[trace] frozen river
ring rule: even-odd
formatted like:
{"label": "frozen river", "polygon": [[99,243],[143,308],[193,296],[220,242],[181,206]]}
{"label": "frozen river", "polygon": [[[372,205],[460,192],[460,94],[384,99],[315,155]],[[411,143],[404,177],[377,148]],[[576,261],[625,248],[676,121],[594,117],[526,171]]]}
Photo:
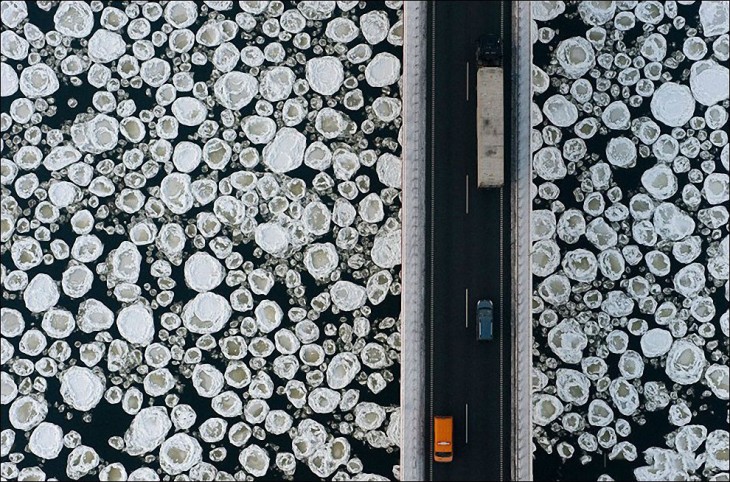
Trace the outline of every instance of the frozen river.
{"label": "frozen river", "polygon": [[156,480],[187,476],[190,480],[299,479],[383,480],[398,477],[400,435],[401,143],[402,2],[171,1],[167,2],[7,2],[2,3],[1,65],[2,260],[0,477],[4,480]]}
{"label": "frozen river", "polygon": [[533,373],[534,475],[543,480],[676,480],[691,477],[723,481],[728,471],[728,171],[728,4],[723,2],[533,2],[534,40],[532,140],[534,180],[532,269],[534,278],[533,331],[537,347]]}

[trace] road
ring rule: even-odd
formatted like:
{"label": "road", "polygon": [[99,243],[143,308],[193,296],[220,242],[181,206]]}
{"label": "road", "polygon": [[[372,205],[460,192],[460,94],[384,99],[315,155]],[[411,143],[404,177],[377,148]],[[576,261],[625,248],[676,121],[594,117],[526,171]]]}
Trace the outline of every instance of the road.
{"label": "road", "polygon": [[[510,378],[509,251],[509,162],[506,163],[506,189],[476,189],[476,95],[475,42],[482,33],[500,33],[500,2],[434,2],[429,4],[429,109],[426,123],[430,130],[427,151],[427,277],[426,281],[427,355],[427,474],[431,480],[505,480],[510,478]],[[450,465],[432,462],[433,432],[433,415],[452,415],[454,419],[454,460]],[[478,343],[476,336],[475,308],[478,299],[493,299],[495,306],[495,340]],[[510,108],[505,105],[506,139],[510,138],[509,130]],[[509,20],[504,23],[503,38],[509,39]],[[505,70],[505,87],[509,89],[510,69]],[[510,59],[509,44],[507,39],[503,58]],[[512,150],[506,141],[505,156],[508,160]],[[509,18],[509,5],[504,5],[504,18]],[[509,104],[509,91],[504,100]]]}

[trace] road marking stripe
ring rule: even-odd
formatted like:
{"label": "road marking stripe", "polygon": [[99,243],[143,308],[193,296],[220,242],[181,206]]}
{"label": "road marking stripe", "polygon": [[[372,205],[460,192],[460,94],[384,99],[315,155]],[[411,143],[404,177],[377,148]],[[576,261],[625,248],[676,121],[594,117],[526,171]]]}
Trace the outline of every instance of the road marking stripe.
{"label": "road marking stripe", "polygon": [[499,401],[499,409],[500,415],[499,420],[500,440],[499,444],[500,462],[499,460],[500,474],[500,480],[504,480],[504,430],[503,426],[504,406],[504,365],[503,361],[504,331],[504,265],[504,224],[503,220],[504,206],[504,188],[500,188],[499,240],[499,255],[500,259],[499,264],[500,318],[499,324],[500,328],[499,339],[499,376],[500,380]]}
{"label": "road marking stripe", "polygon": [[466,178],[466,185],[465,194],[466,192],[465,199],[465,209],[467,216],[469,213],[469,176],[467,173]]}
{"label": "road marking stripe", "polygon": [[465,290],[465,325],[467,329],[469,325],[469,290],[467,287]]}
{"label": "road marking stripe", "polygon": [[465,444],[468,444],[469,426],[469,408],[468,404],[469,403],[465,404]]}
{"label": "road marking stripe", "polygon": [[504,44],[504,5],[505,1],[500,1],[500,37],[503,41]]}
{"label": "road marking stripe", "polygon": [[[435,68],[436,56],[435,49],[436,5],[432,4],[431,49],[432,53],[431,64],[431,176],[430,184],[431,192],[431,222],[430,229],[431,233],[430,254],[431,267],[430,268],[430,291],[429,295],[430,305],[430,357],[429,361],[430,365],[430,384],[429,403],[430,413],[429,424],[430,428],[429,435],[429,453],[433,450],[434,444],[433,414],[434,374],[433,366],[434,346],[434,275],[435,265],[434,261],[435,223],[435,206],[434,202],[435,188]],[[428,457],[429,463],[429,480],[433,480],[433,455]]]}
{"label": "road marking stripe", "polygon": [[[500,190],[499,240],[499,255],[500,259],[499,266],[500,271],[499,275],[500,305],[500,321],[499,372],[500,381],[499,402],[499,410],[500,414],[499,421],[500,432],[499,443],[499,480],[505,480],[504,471],[504,439],[505,437],[503,424],[504,412],[504,335],[504,233],[504,186]],[[500,38],[504,40],[504,26],[505,20],[504,16],[505,2],[504,0],[500,2]]]}
{"label": "road marking stripe", "polygon": [[[504,368],[503,364],[504,326],[503,316],[504,312],[504,229],[504,221],[503,217],[504,209],[504,186],[500,190],[499,240],[500,260],[499,268],[500,270],[499,276],[500,282],[500,331],[499,364],[500,368],[499,373],[500,380],[499,403],[500,418],[499,423],[500,428],[499,447],[499,480],[505,480],[504,473],[504,430],[503,426],[504,408]],[[505,20],[504,16],[505,0],[500,1],[500,37],[504,43],[504,26]]]}
{"label": "road marking stripe", "polygon": [[470,81],[469,83],[470,77],[469,75],[470,65],[468,61],[466,64],[466,100],[468,103],[469,99],[469,94],[470,88],[469,90]]}

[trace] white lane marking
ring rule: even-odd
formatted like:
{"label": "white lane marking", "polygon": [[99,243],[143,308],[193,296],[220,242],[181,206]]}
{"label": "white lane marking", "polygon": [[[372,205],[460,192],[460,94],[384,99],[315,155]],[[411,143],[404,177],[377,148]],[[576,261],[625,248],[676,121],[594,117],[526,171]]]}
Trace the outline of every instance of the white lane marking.
{"label": "white lane marking", "polygon": [[465,421],[466,419],[465,426],[465,444],[468,444],[469,426],[469,408],[468,404],[469,403],[465,404]]}
{"label": "white lane marking", "polygon": [[468,328],[469,324],[469,290],[467,287],[465,290],[465,327]]}
{"label": "white lane marking", "polygon": [[470,81],[469,83],[470,78],[469,73],[470,69],[470,65],[468,61],[466,64],[466,100],[468,103],[469,99],[469,91],[470,91],[469,87]]}
{"label": "white lane marking", "polygon": [[503,220],[504,206],[504,188],[500,188],[499,201],[499,268],[499,290],[500,296],[499,335],[499,377],[500,381],[499,398],[499,409],[500,415],[499,424],[500,428],[499,447],[500,460],[499,464],[500,470],[500,480],[504,480],[504,429],[503,425],[504,407],[504,364],[503,360],[504,332],[504,291],[503,287],[504,283],[504,224]]}
{"label": "white lane marking", "polygon": [[466,178],[466,185],[465,194],[466,192],[465,201],[465,211],[468,216],[469,212],[469,176],[467,173]]}
{"label": "white lane marking", "polygon": [[[431,236],[430,251],[430,320],[430,359],[429,357],[430,368],[429,372],[430,376],[429,398],[430,416],[429,421],[430,429],[429,433],[430,447],[434,446],[433,408],[434,400],[434,370],[433,366],[434,350],[434,274],[435,265],[434,262],[435,250],[434,246],[435,238],[435,203],[434,201],[435,189],[435,83],[436,77],[435,72],[436,54],[435,49],[436,7],[433,3],[432,8],[431,43],[431,161],[431,180],[430,184],[431,196],[431,204],[430,209],[431,219],[430,232]],[[428,456],[429,480],[433,480],[433,456]]]}
{"label": "white lane marking", "polygon": [[504,6],[505,2],[504,1],[500,1],[500,38],[504,40]]}
{"label": "white lane marking", "polygon": [[[504,186],[500,190],[499,236],[499,255],[500,259],[499,266],[500,313],[499,318],[499,375],[500,380],[499,399],[499,411],[500,415],[499,426],[499,480],[505,480],[504,469],[504,429],[503,425],[504,409],[504,368],[503,364],[504,326],[503,316],[504,310],[504,246],[504,221],[503,217],[504,209]],[[504,43],[505,5],[505,0],[500,1],[500,37]]]}

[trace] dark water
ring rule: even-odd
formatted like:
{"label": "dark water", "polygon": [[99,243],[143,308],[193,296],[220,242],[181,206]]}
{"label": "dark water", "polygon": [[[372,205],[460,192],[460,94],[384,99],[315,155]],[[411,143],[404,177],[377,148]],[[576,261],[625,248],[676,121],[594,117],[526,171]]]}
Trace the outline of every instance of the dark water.
{"label": "dark water", "polygon": [[[592,460],[584,465],[578,459],[584,454],[577,443],[577,434],[570,434],[561,428],[557,433],[548,426],[545,430],[555,446],[559,441],[567,441],[577,450],[571,459],[563,462],[556,452],[549,454],[539,446],[535,450],[534,471],[536,480],[595,480],[600,474],[608,474],[616,480],[634,479],[633,469],[646,465],[642,453],[650,447],[668,448],[665,437],[677,428],[668,423],[668,406],[655,412],[646,411],[643,403],[645,399],[638,384],[642,405],[636,413],[640,415],[629,419],[633,432],[626,438],[618,437],[618,441],[627,440],[636,446],[639,458],[632,462],[608,459],[608,450],[601,449],[591,454]],[[703,424],[709,432],[719,429],[727,430],[728,402],[713,396],[705,397],[702,393],[709,389],[701,382],[692,386],[679,388],[679,398],[686,401],[693,413],[691,424]],[[553,51],[562,40],[576,36],[583,37],[590,26],[585,25],[577,11],[578,2],[568,2],[565,14],[557,19],[539,24],[555,29],[557,35],[548,43],[535,42],[534,47],[534,63],[547,72],[556,62]],[[622,203],[627,206],[632,195],[644,191],[640,179],[643,172],[657,163],[651,154],[643,159],[640,155],[635,167],[629,169],[613,168],[612,186],[620,186],[623,193]],[[728,341],[719,328],[719,317],[729,310],[723,287],[714,284],[708,275],[708,294],[713,300],[717,313],[712,322],[716,329],[716,334],[705,342],[717,341],[722,358],[718,361],[708,358],[709,363],[727,363]],[[699,28],[698,2],[692,5],[678,5],[679,15],[685,17],[687,24],[682,30],[671,28],[666,36],[669,55],[676,50],[681,50],[688,28]],[[569,172],[567,178],[554,182],[560,189],[559,201],[567,208],[582,209],[582,202],[577,201],[573,193],[580,185],[583,177]],[[587,141],[588,155],[583,164],[587,167],[605,159],[605,149],[614,132],[610,130],[606,133],[600,132]],[[695,234],[702,237],[702,252],[696,261],[706,266],[709,258],[707,248],[729,234],[726,225],[712,235],[698,220]],[[641,381],[663,381],[669,391],[673,391],[673,384],[662,367],[647,362]],[[638,49],[643,24],[637,20],[636,26],[622,36],[628,54],[633,59]],[[684,59],[675,70],[665,65],[663,71],[670,73],[672,81],[689,86],[688,74],[692,61]],[[548,329],[538,325],[536,314],[533,323],[535,340],[542,355],[554,356],[547,344]],[[677,177],[680,188],[677,194],[668,201],[676,204],[685,211],[691,211],[681,200],[681,187],[690,184],[687,173],[678,173]],[[596,254],[596,249],[583,236],[577,244],[569,245],[556,238],[562,253],[579,248],[591,250]],[[663,288],[673,290],[672,278],[683,265],[674,260],[670,274],[655,281]],[[639,107],[629,107],[632,120],[643,116],[652,117],[649,107],[650,98],[646,98]],[[612,379],[619,377],[618,362],[620,355],[611,354],[605,359],[609,368],[607,375]],[[636,266],[627,265],[625,279],[648,274],[643,261]],[[533,98],[540,107],[546,99],[560,91],[553,81],[547,91]],[[628,318],[644,318],[652,329],[657,326],[652,315],[642,314],[637,307]],[[591,336],[584,356],[595,355],[595,349],[602,341]],[[718,172],[725,172],[719,160],[720,150],[713,146],[710,150]],[[639,337],[629,334],[629,349],[641,353]],[[665,299],[673,300],[681,311],[683,297],[665,297],[660,293],[657,297],[659,304]],[[536,198],[533,209],[550,209],[550,202]],[[595,54],[617,53],[618,47],[609,45],[608,39],[605,48]],[[575,136],[571,128],[562,129],[562,142]],[[699,168],[702,158],[691,159],[691,168]],[[698,324],[689,319],[689,333],[695,332]],[[587,413],[587,404],[572,410],[582,414]],[[703,115],[705,107],[698,103],[695,115]],[[556,309],[562,317],[569,315],[566,307]],[[662,134],[670,134],[672,130],[660,123]],[[658,248],[639,246],[643,254]],[[558,360],[558,368],[581,368],[564,364]],[[595,79],[587,74],[583,78],[588,78],[597,92]],[[635,138],[629,130],[615,134]],[[710,207],[703,198],[699,209]],[[619,233],[628,231],[613,223]],[[646,35],[655,31],[656,27],[647,29]],[[589,400],[597,397],[593,388]],[[579,109],[580,119],[588,116]],[[535,287],[543,279],[535,277]],[[558,73],[552,79],[564,79]],[[711,40],[707,47],[712,54]],[[586,214],[586,223],[593,219]],[[623,416],[616,410],[616,419]],[[604,197],[608,207],[612,202]],[[665,17],[662,23],[672,22]],[[660,84],[661,80],[654,83],[657,88]],[[705,450],[701,446],[697,455]],[[545,123],[535,127],[542,129]],[[617,283],[613,289],[621,289]]]}
{"label": "dark water", "polygon": [[[63,402],[59,394],[60,382],[51,377],[45,397],[51,405],[46,421],[60,425],[66,434],[73,429],[82,435],[82,443],[95,449],[102,460],[100,467],[112,462],[121,462],[129,472],[141,466],[158,467],[158,462],[145,463],[142,457],[132,457],[109,446],[108,439],[113,436],[122,436],[134,417],[122,411],[120,404],[114,405],[102,400],[85,422],[81,413],[66,409],[63,414],[57,409]],[[52,129],[70,125],[78,113],[93,110],[91,100],[95,90],[87,84],[77,88],[65,82],[60,75],[61,89],[53,95],[59,112],[53,117],[44,117],[43,123]],[[392,467],[398,464],[398,450],[374,449],[366,442],[346,436],[351,445],[351,455],[363,461],[364,471],[392,477]],[[190,433],[195,436],[197,426],[208,418],[218,416],[210,407],[210,400],[198,396],[189,380],[180,376],[177,388],[170,392],[179,396],[179,403],[190,404],[197,413],[197,421]],[[374,396],[367,387],[353,383],[350,388],[360,388],[360,401],[373,401],[385,407],[398,407],[400,367],[396,364],[389,368],[394,377],[385,390]],[[124,228],[142,217],[115,213],[104,224],[121,227],[121,233],[108,234],[98,228],[93,231],[106,246],[100,262],[127,237]],[[59,306],[76,314],[81,300],[95,297],[116,312],[123,307],[97,276],[90,292],[82,299],[74,301],[62,295]],[[376,325],[385,317],[399,318],[400,296],[391,294],[379,306],[373,306],[369,318],[373,327],[367,341],[372,341],[376,332],[389,334],[398,330],[400,326],[378,331]],[[377,126],[374,132],[366,137],[368,147],[401,156],[401,146],[390,149],[384,139],[396,140],[399,120],[386,126]],[[28,452],[18,468],[40,466],[48,476],[65,480],[67,448],[57,459],[43,462]],[[274,468],[275,453],[279,451],[291,452],[291,439],[287,434],[280,436],[268,435],[265,441],[250,440],[267,448],[272,461],[267,479],[282,477]],[[217,446],[227,446],[229,455],[221,462],[212,464],[219,470],[233,474],[240,469],[237,448],[229,446],[226,437],[221,444],[203,443],[203,460],[210,462],[206,452]],[[384,2],[362,3],[345,15],[338,9],[333,14],[348,16],[358,25],[358,15],[374,10],[387,11],[391,26],[401,18],[402,10],[387,9]],[[266,298],[277,301],[285,311],[300,304],[278,276],[274,287]],[[40,328],[41,317],[31,317],[17,294],[3,293],[2,306],[20,310],[25,315],[26,329]],[[53,12],[44,12],[33,2],[28,2],[29,20],[45,32],[53,29]],[[364,93],[366,107],[382,94],[400,98],[399,84],[380,90],[369,87],[362,78],[358,86]],[[181,267],[174,267],[172,277],[176,282],[175,303],[184,303],[198,294],[185,286]],[[353,314],[325,312],[316,322],[322,331],[319,342],[324,341],[324,324],[353,324]],[[154,91],[128,88],[138,110],[154,108]],[[57,261],[49,266],[41,265],[28,272],[29,278],[42,271],[59,281],[68,261]],[[337,425],[345,416],[337,411],[332,416],[313,414],[312,418],[325,425],[333,436],[340,435]],[[308,300],[329,288],[319,284],[304,271],[301,276]],[[68,226],[69,215],[60,219],[58,231],[50,239],[63,239],[71,246],[76,236]],[[77,346],[94,340],[94,335],[77,331],[66,340],[72,347],[72,359],[78,356]],[[144,260],[139,283],[145,294],[156,288],[156,280],[150,275],[148,262]],[[259,267],[262,261],[255,259],[253,241],[236,245],[234,250]],[[379,192],[386,187],[379,183],[375,169],[362,166],[356,175],[366,174],[371,180],[371,192]],[[193,67],[194,81],[204,81],[213,77],[212,63]],[[294,411],[285,396],[276,394],[268,401],[271,409]],[[307,24],[306,30],[315,41],[323,36],[327,21]],[[203,353],[202,363],[211,363],[221,370],[225,370],[225,361],[213,351]],[[211,210],[209,206],[192,208],[184,217],[176,219],[183,225],[194,223],[197,213]],[[402,59],[402,49],[384,41],[373,49],[373,55],[386,50]],[[296,480],[311,480],[316,478],[302,461],[297,463]],[[107,157],[120,164],[125,142],[120,135],[120,148],[100,156],[95,162]],[[312,170],[303,166],[288,175],[303,179],[311,186]],[[130,373],[123,376],[122,388],[131,384],[141,388],[141,375]],[[255,42],[254,36],[240,33],[232,42],[239,48]],[[358,126],[368,117],[364,108],[356,112],[343,110]],[[351,66],[342,55],[346,74],[361,75],[365,65]],[[401,200],[399,195],[391,206],[386,206],[386,218],[398,215]],[[148,181],[143,191],[158,185],[167,172],[161,168],[158,175]],[[9,406],[1,406],[0,411],[1,429],[9,428],[8,417]],[[28,440],[16,431],[16,440],[12,452],[22,451]],[[180,126],[179,141],[195,136],[195,129]],[[140,247],[143,258],[158,259],[157,249]],[[226,298],[235,289],[224,283],[214,291]],[[1,262],[7,267],[13,266],[9,251],[3,246]],[[334,194],[322,195],[320,200],[332,208],[338,195]],[[355,146],[363,134],[344,140],[357,153],[363,148]],[[152,399],[145,395],[144,406],[164,404],[164,397]],[[32,210],[37,202],[18,199],[21,208]],[[319,238],[317,242],[335,242],[336,228],[330,234]],[[234,9],[222,13],[232,20],[240,10],[235,1]],[[252,114],[258,97],[241,112],[243,116]],[[41,183],[52,178],[43,168],[37,171]],[[298,78],[304,78],[304,65],[298,64],[293,68]],[[202,167],[190,174],[193,180],[207,174]],[[11,101],[22,94],[3,99],[2,110],[6,111]],[[11,157],[8,152],[9,133],[3,133],[6,146],[2,157]],[[185,253],[188,257],[196,250],[188,238]],[[187,336],[184,348],[194,347],[196,337]],[[339,254],[342,267],[353,252]],[[156,324],[166,309],[154,309]],[[346,268],[341,279],[356,281]],[[123,10],[129,2],[108,2]],[[74,109],[66,106],[71,97],[79,103]],[[121,338],[114,325],[109,331],[114,338]],[[293,328],[294,324],[285,318],[281,327]],[[173,362],[169,369],[177,376],[179,367]],[[305,382],[304,373],[300,370],[294,378]],[[284,383],[272,374],[275,385],[283,387]],[[219,175],[219,180],[234,171],[230,168]],[[161,27],[162,21],[152,23],[153,32]],[[18,337],[11,340],[18,356]],[[287,9],[295,7],[298,2],[284,2]],[[96,13],[95,29],[99,27],[100,14]],[[351,201],[355,206],[367,193]],[[399,272],[394,272],[394,282],[400,282]],[[80,47],[79,40],[73,40],[71,47]],[[248,67],[239,63],[237,69],[247,71]],[[264,167],[260,165],[253,169],[262,174]],[[359,38],[349,45],[353,46],[365,40]],[[203,23],[199,23],[188,28],[194,31]],[[213,110],[212,118],[216,119],[220,111]],[[96,476],[92,473],[84,480],[94,480]],[[363,372],[368,375],[372,370],[363,366]],[[315,95],[311,91],[305,95],[308,100]],[[164,47],[157,51],[158,56],[164,55]],[[275,353],[268,358],[269,366],[275,357]],[[332,338],[343,348],[336,334]],[[310,50],[306,52],[307,59],[314,55]],[[305,120],[301,127],[314,124]],[[105,357],[98,366],[106,367]],[[229,426],[239,420],[229,419]],[[112,385],[107,375],[107,388]],[[46,252],[48,243],[41,243]],[[255,33],[260,32],[260,21]],[[263,298],[254,294],[257,301]]]}

